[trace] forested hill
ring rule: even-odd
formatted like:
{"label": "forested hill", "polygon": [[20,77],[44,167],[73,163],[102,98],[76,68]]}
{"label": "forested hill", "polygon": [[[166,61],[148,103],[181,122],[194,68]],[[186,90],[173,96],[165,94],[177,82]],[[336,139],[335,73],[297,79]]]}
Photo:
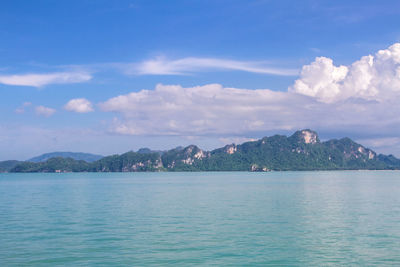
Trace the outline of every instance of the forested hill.
{"label": "forested hill", "polygon": [[347,138],[335,139],[324,142],[320,141],[316,132],[307,129],[295,132],[292,136],[275,135],[270,137],[265,137],[259,140],[245,143],[238,145],[233,144],[211,151],[204,151],[194,145],[183,148],[177,148],[166,151],[152,151],[148,149],[142,149],[137,152],[128,152],[124,154],[108,156],[90,163],[85,161],[59,157],[51,158],[44,162],[21,162],[9,170],[13,172],[127,172],[150,171],[254,171],[309,170],[327,170],[390,169],[400,169],[400,160],[391,155],[378,155],[373,151]]}
{"label": "forested hill", "polygon": [[5,161],[0,161],[0,173],[3,172],[7,172],[14,168],[14,167],[20,163],[22,163],[21,161],[13,160],[7,160]]}

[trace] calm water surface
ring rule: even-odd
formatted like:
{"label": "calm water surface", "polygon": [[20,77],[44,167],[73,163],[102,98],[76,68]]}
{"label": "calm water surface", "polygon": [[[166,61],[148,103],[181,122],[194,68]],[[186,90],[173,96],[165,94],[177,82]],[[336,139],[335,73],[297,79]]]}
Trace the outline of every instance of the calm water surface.
{"label": "calm water surface", "polygon": [[241,266],[258,265],[312,266],[331,265],[400,265],[400,171],[338,171],[334,172],[281,172],[259,173],[233,172],[209,173],[104,173],[50,174],[0,174],[0,266],[45,266],[66,265],[73,266],[102,265],[125,266],[168,265],[172,266],[227,265]]}

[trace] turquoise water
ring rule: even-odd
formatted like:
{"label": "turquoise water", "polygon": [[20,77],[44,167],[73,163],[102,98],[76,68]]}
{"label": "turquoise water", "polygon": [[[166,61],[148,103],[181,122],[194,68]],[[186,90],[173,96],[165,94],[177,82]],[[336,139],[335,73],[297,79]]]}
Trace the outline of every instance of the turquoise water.
{"label": "turquoise water", "polygon": [[47,266],[62,265],[77,266],[100,265],[125,266],[168,265],[172,266],[209,265],[274,265],[297,266],[346,265],[400,265],[400,171],[337,171],[332,172],[202,173],[100,173],[36,174],[0,174],[0,266]]}

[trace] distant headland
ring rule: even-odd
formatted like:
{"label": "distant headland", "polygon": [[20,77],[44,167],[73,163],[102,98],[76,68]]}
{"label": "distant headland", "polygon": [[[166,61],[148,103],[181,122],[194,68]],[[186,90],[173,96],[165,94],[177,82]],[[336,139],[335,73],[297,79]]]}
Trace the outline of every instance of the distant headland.
{"label": "distant headland", "polygon": [[260,171],[321,170],[389,170],[400,169],[400,160],[392,155],[379,154],[353,141],[349,138],[335,139],[321,142],[316,132],[308,129],[296,131],[292,136],[276,135],[238,145],[232,144],[210,151],[205,151],[194,145],[163,151],[155,151],[145,148],[141,149],[136,152],[131,151],[120,155],[113,155],[105,157],[84,153],[57,152],[42,155],[29,161],[0,161],[0,172],[128,172],[181,171]]}

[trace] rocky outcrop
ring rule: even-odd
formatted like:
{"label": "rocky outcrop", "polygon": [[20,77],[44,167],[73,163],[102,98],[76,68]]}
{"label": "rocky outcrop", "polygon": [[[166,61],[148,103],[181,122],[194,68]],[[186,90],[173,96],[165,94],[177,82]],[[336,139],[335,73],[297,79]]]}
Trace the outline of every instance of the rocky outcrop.
{"label": "rocky outcrop", "polygon": [[234,144],[229,144],[231,145],[227,145],[224,147],[224,151],[228,154],[234,154],[237,150],[237,146]]}
{"label": "rocky outcrop", "polygon": [[294,133],[290,138],[297,141],[299,143],[311,144],[315,144],[320,142],[318,135],[316,132],[308,129],[304,129],[306,130],[301,130]]}

